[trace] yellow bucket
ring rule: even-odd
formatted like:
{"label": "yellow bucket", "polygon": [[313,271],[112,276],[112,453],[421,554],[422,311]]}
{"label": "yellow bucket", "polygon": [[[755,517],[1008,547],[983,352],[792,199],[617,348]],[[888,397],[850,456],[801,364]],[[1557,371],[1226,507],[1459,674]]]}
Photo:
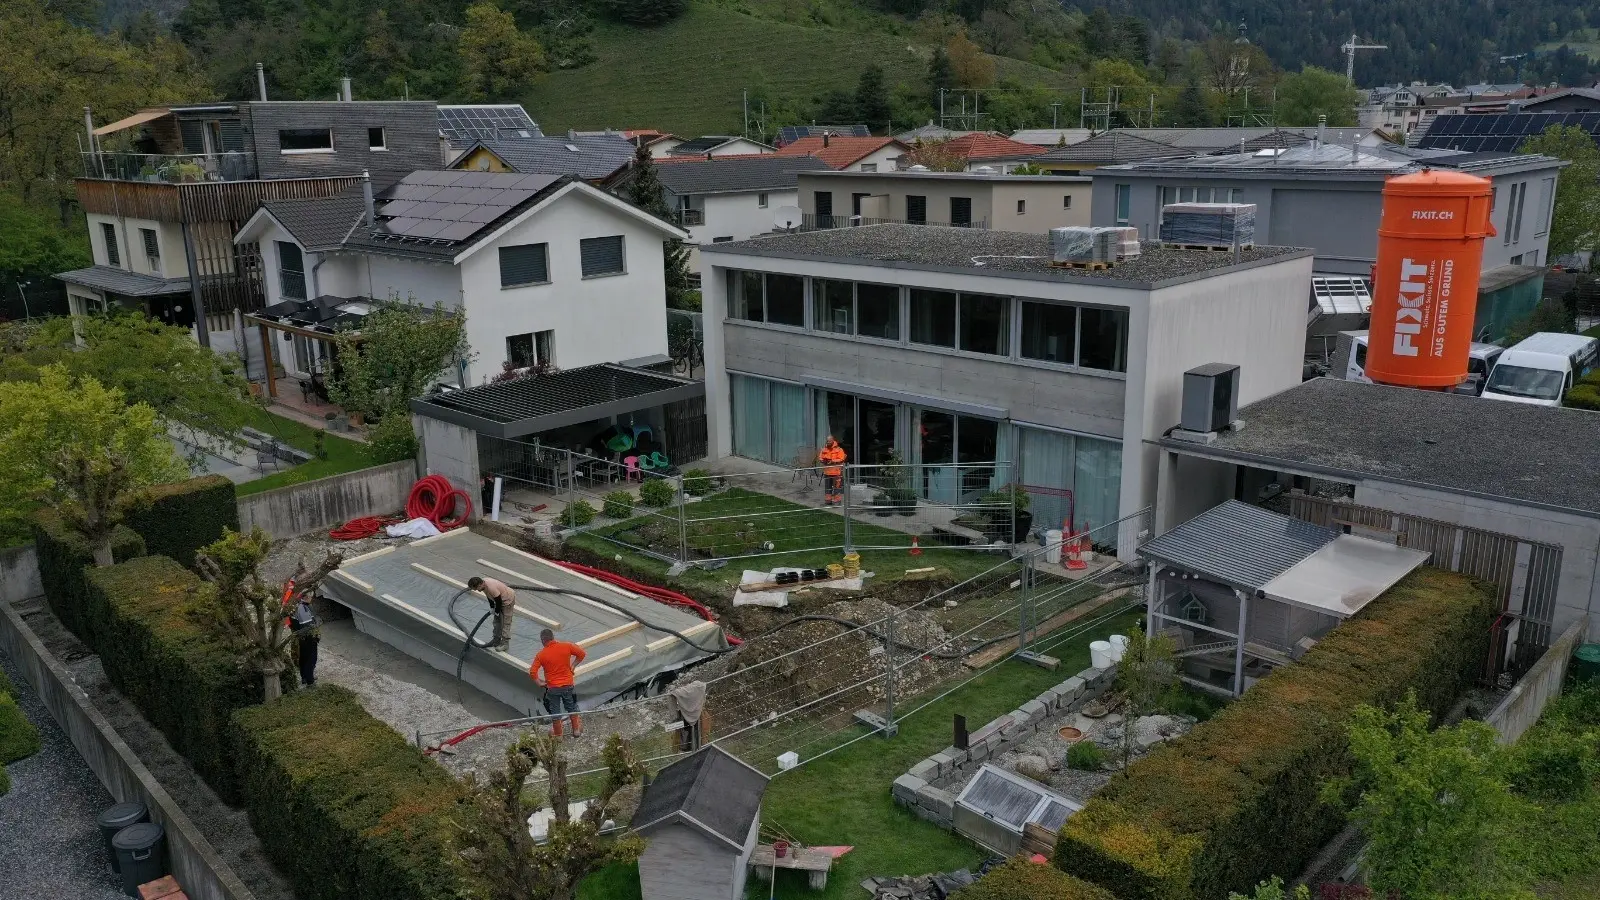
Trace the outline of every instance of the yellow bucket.
{"label": "yellow bucket", "polygon": [[851,578],[857,577],[860,572],[860,557],[859,553],[852,552],[844,555],[843,560],[843,565],[844,577]]}
{"label": "yellow bucket", "polygon": [[836,563],[834,564],[828,564],[826,568],[829,578],[834,579],[838,579],[844,577],[844,567],[840,564]]}

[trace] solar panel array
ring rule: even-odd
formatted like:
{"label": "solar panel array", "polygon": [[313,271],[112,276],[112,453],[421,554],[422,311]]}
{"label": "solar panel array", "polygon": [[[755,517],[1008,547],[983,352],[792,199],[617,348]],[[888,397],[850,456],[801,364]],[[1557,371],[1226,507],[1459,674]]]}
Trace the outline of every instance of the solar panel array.
{"label": "solar panel array", "polygon": [[870,137],[871,133],[867,126],[863,125],[820,126],[816,125],[793,125],[781,127],[777,140],[781,146],[806,137],[820,136],[826,133],[838,136],[859,137]]}
{"label": "solar panel array", "polygon": [[452,243],[465,240],[559,180],[561,176],[459,171],[421,171],[409,174],[382,194],[382,201],[376,210],[381,238],[432,243]]}
{"label": "solar panel array", "polygon": [[1554,126],[1579,126],[1592,136],[1600,135],[1600,113],[1507,113],[1503,114],[1466,114],[1442,115],[1435,118],[1417,145],[1425,149],[1446,149],[1470,152],[1516,152],[1525,140]]}
{"label": "solar panel array", "polygon": [[469,143],[475,140],[542,136],[540,129],[520,104],[501,105],[463,105],[438,107],[439,127],[442,136],[453,143]]}

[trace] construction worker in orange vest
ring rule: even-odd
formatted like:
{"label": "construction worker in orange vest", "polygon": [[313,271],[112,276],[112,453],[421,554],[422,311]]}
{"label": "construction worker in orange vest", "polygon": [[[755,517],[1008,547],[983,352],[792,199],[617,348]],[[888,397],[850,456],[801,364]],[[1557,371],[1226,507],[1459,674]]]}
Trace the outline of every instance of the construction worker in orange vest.
{"label": "construction worker in orange vest", "polygon": [[823,471],[826,503],[830,505],[841,503],[843,493],[843,465],[846,460],[846,453],[833,436],[828,435],[817,459],[823,464]]}

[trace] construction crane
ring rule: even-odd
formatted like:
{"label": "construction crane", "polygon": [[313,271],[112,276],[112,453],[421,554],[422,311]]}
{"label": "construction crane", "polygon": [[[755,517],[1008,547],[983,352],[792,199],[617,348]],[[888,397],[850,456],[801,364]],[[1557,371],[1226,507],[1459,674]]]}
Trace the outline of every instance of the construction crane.
{"label": "construction crane", "polygon": [[1348,84],[1354,85],[1353,75],[1355,56],[1357,50],[1381,50],[1388,49],[1387,45],[1369,44],[1360,43],[1357,35],[1352,33],[1349,40],[1340,48],[1346,56],[1346,75]]}

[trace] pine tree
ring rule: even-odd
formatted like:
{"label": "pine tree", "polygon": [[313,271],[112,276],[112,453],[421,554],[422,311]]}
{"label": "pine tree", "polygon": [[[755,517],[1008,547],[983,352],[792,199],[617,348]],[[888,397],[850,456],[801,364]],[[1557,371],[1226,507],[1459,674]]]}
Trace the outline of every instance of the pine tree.
{"label": "pine tree", "polygon": [[[648,148],[642,145],[635,152],[631,173],[624,189],[627,201],[664,220],[672,221],[674,217],[667,203],[665,189],[660,181]],[[681,241],[674,239],[664,242],[664,275],[667,306],[671,308],[690,309],[697,307],[690,281],[688,247]]]}
{"label": "pine tree", "polygon": [[955,87],[955,75],[953,66],[946,50],[941,46],[934,49],[929,66],[929,82],[931,103],[935,109],[939,108],[941,90],[948,90]]}
{"label": "pine tree", "polygon": [[1173,111],[1173,124],[1181,126],[1202,127],[1210,125],[1210,112],[1205,102],[1200,83],[1197,78],[1191,75],[1187,78],[1177,98]]}
{"label": "pine tree", "polygon": [[854,103],[857,116],[870,130],[879,127],[887,127],[892,115],[888,100],[885,73],[881,66],[873,65],[862,71],[855,94]]}

